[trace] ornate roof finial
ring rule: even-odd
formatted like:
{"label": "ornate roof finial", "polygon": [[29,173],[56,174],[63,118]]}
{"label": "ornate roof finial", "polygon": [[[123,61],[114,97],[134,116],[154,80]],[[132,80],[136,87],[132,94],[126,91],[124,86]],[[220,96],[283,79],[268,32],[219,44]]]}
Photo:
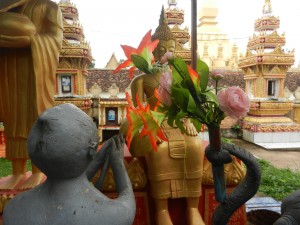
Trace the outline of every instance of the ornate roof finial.
{"label": "ornate roof finial", "polygon": [[272,9],[271,0],[265,0],[265,3],[263,7],[263,14],[267,15],[272,14]]}
{"label": "ornate roof finial", "polygon": [[172,32],[168,24],[167,20],[165,16],[164,6],[162,6],[161,14],[160,17],[159,21],[159,25],[156,29],[155,32],[152,36],[152,40],[158,39],[161,40],[169,40],[171,39],[176,41],[176,37],[175,36]]}
{"label": "ornate roof finial", "polygon": [[170,6],[176,6],[177,4],[177,0],[168,0],[169,7]]}

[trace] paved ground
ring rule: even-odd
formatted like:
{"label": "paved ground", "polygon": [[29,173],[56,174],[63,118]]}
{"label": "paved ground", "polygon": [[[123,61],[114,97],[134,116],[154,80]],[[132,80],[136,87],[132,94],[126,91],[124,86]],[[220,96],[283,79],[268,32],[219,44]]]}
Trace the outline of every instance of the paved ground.
{"label": "paved ground", "polygon": [[233,143],[238,144],[236,145],[240,146],[249,151],[255,156],[270,162],[271,164],[277,168],[289,168],[295,171],[299,171],[300,173],[300,149],[298,150],[290,150],[284,149],[268,150],[264,149],[264,148],[249,142],[239,139],[232,139]]}

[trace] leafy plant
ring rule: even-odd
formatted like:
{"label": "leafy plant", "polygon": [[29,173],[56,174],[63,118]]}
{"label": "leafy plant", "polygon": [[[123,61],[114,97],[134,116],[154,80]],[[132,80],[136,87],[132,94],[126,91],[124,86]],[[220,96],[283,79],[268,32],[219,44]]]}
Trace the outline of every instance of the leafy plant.
{"label": "leafy plant", "polygon": [[236,133],[238,138],[242,138],[243,136],[242,129],[240,125],[238,124],[236,124],[232,126],[231,129],[233,129]]}
{"label": "leafy plant", "polygon": [[292,192],[296,190],[300,189],[300,172],[295,172],[289,169],[280,169],[276,168],[273,166],[268,162],[264,160],[258,160],[259,163],[261,168],[262,176],[261,183],[259,188],[259,192],[264,194],[264,195],[272,197],[277,200],[281,200]]}

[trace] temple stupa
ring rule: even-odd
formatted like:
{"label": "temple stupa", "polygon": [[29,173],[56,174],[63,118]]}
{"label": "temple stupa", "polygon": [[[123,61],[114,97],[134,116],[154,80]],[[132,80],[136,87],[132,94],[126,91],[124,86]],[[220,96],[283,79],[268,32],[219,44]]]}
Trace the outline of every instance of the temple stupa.
{"label": "temple stupa", "polygon": [[198,53],[201,59],[208,64],[211,69],[219,69],[238,70],[238,60],[239,56],[238,49],[237,45],[232,43],[229,39],[227,34],[222,31],[216,19],[218,15],[218,9],[215,0],[202,0],[197,4],[201,7],[198,13],[199,22],[197,30],[197,35]]}
{"label": "temple stupa", "polygon": [[285,116],[293,107],[293,102],[285,98],[284,83],[287,71],[294,63],[294,51],[287,52],[282,49],[285,44],[285,34],[279,35],[277,31],[280,25],[280,18],[273,16],[272,7],[270,0],[265,0],[263,7],[263,13],[262,17],[256,20],[254,27],[256,33],[249,40],[247,47],[247,52],[244,58],[240,59],[239,66],[245,71],[246,91],[251,101],[251,106],[247,117],[244,118],[243,135],[245,140],[258,144],[264,143],[293,142],[300,142],[300,128],[299,124],[295,124],[291,119]]}
{"label": "temple stupa", "polygon": [[63,41],[62,48],[59,59],[59,65],[56,74],[56,89],[55,104],[67,103],[66,102],[75,104],[78,107],[85,110],[89,109],[91,104],[91,98],[86,96],[87,92],[86,85],[86,79],[88,72],[88,66],[93,63],[93,59],[90,46],[85,39],[83,28],[80,23],[78,11],[75,5],[69,0],[62,0],[57,4],[60,6],[63,16],[64,36]]}

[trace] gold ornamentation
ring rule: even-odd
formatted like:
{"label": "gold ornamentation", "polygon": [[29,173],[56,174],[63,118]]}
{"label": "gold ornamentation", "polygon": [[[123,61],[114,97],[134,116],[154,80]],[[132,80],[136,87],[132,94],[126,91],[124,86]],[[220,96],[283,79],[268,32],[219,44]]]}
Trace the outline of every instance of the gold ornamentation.
{"label": "gold ornamentation", "polygon": [[290,118],[286,117],[263,117],[247,116],[242,120],[246,123],[256,124],[260,124],[283,123],[290,123],[293,121]]}
{"label": "gold ornamentation", "polygon": [[273,116],[277,116],[280,115],[282,116],[286,114],[291,110],[293,109],[293,105],[294,103],[290,101],[280,102],[282,101],[251,101],[251,104],[250,109],[248,114],[253,115]]}
{"label": "gold ornamentation", "polygon": [[248,116],[244,118],[244,120],[243,129],[248,130],[252,132],[299,132],[300,130],[300,124],[295,124],[290,118],[282,116],[278,117],[262,117]]}
{"label": "gold ornamentation", "polygon": [[254,50],[258,47],[261,46],[276,47],[279,43],[281,46],[285,45],[286,41],[285,40],[285,36],[284,34],[280,36],[280,34],[279,36],[276,30],[269,34],[265,33],[267,32],[261,31],[261,35],[257,36],[254,34],[252,39],[249,40],[247,47],[250,49]]}
{"label": "gold ornamentation", "polygon": [[144,169],[142,165],[142,164],[138,158],[134,157],[130,162],[128,166],[127,172],[132,184],[133,189],[141,189],[145,187],[147,183],[147,177]]}
{"label": "gold ornamentation", "polygon": [[173,28],[171,30],[174,35],[175,35],[178,42],[183,44],[187,43],[190,39],[190,36],[189,31],[187,27],[184,29],[180,29],[180,28],[176,23]]}
{"label": "gold ornamentation", "polygon": [[[134,190],[141,189],[145,187],[147,183],[147,177],[142,165],[138,158],[132,158],[132,159],[129,164],[128,164],[126,160],[124,160],[125,167],[126,169]],[[106,176],[105,176],[103,184],[101,188],[102,191],[108,192],[112,192],[116,191],[114,177],[112,169],[110,167],[107,172]],[[92,180],[93,184],[95,185],[99,178],[100,174],[100,172],[95,175],[95,176]]]}
{"label": "gold ornamentation", "polygon": [[[237,157],[232,156],[232,162],[224,165],[224,170],[226,182],[226,185],[236,185],[240,183],[242,181],[246,174],[246,170],[242,163],[236,158]],[[204,162],[203,174],[203,178],[202,183],[205,185],[214,185],[212,170],[212,166],[210,162],[206,159]]]}
{"label": "gold ornamentation", "polygon": [[184,11],[179,9],[177,7],[172,9],[170,8],[169,8],[165,10],[166,18],[167,18],[169,23],[172,24],[182,24],[184,21]]}
{"label": "gold ornamentation", "polygon": [[84,97],[80,98],[55,98],[54,106],[62,104],[69,103],[73,104],[79,108],[83,110],[86,110],[91,108],[91,104],[92,102],[91,98],[85,97],[87,98]]}
{"label": "gold ornamentation", "polygon": [[255,25],[254,26],[256,31],[271,29],[275,29],[279,28],[280,22],[279,18],[272,16],[268,17],[263,17],[255,21]]}

